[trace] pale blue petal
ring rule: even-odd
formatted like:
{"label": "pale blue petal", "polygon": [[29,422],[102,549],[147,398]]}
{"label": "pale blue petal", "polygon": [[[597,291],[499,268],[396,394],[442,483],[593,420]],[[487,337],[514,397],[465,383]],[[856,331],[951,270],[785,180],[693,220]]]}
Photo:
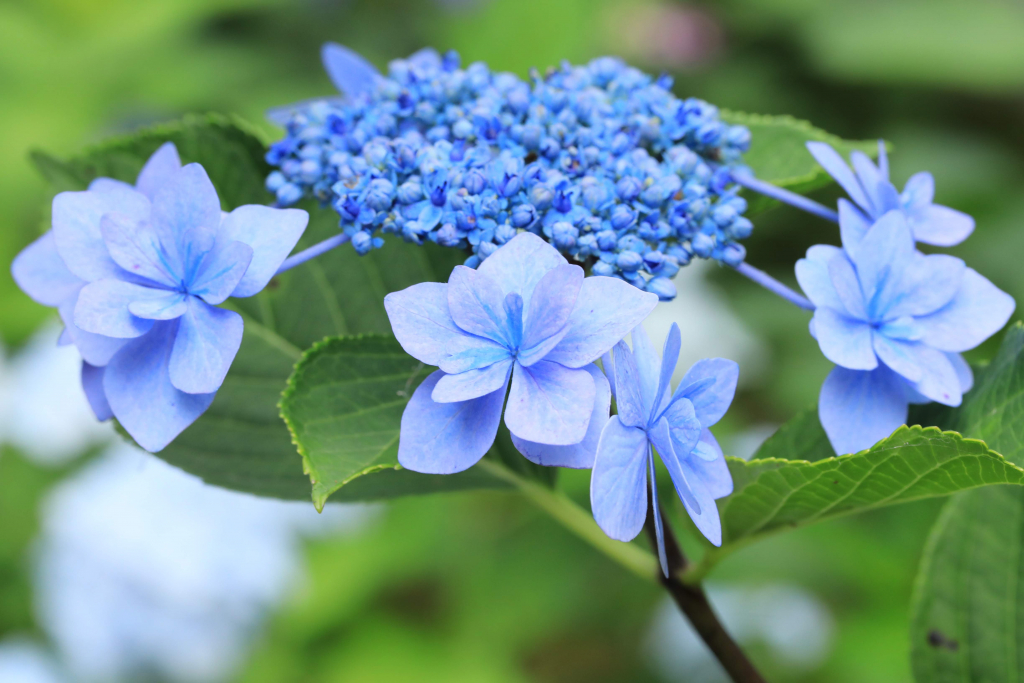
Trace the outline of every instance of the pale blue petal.
{"label": "pale blue petal", "polygon": [[613,416],[608,422],[601,435],[591,477],[590,497],[593,516],[598,525],[612,539],[629,542],[640,533],[647,515],[647,473],[648,441],[644,432],[637,428],[623,425],[617,416]]}
{"label": "pale blue petal", "polygon": [[128,305],[136,301],[143,301],[164,296],[167,290],[155,289],[119,280],[103,279],[86,285],[80,293],[74,311],[74,323],[84,331],[116,338],[133,338],[148,333],[154,322],[131,315]]}
{"label": "pale blue petal", "polygon": [[188,286],[190,294],[200,297],[210,305],[220,304],[230,296],[250,266],[254,250],[248,245],[239,241],[219,242],[206,254]]}
{"label": "pale blue petal", "polygon": [[569,332],[545,358],[572,368],[583,367],[599,358],[646,318],[658,303],[658,295],[641,290],[617,278],[593,276],[584,279],[576,305],[569,319]]}
{"label": "pale blue petal", "polygon": [[215,393],[189,394],[178,390],[172,385],[168,368],[179,322],[175,320],[157,323],[149,333],[130,342],[114,356],[106,367],[103,380],[105,393],[114,416],[140,446],[150,452],[159,452],[201,415],[213,401]]}
{"label": "pale blue petal", "polygon": [[593,467],[598,444],[603,430],[609,419],[611,395],[609,382],[596,365],[591,364],[582,369],[589,372],[594,379],[595,385],[595,395],[594,406],[587,429],[586,435],[580,443],[566,446],[555,446],[523,440],[513,434],[512,439],[514,445],[525,457],[538,465],[564,467],[578,469],[589,469]]}
{"label": "pale blue petal", "polygon": [[544,359],[552,349],[556,347],[568,333],[570,330],[568,326],[565,326],[554,334],[531,347],[520,350],[518,358],[521,365],[528,367],[539,361]]}
{"label": "pale blue petal", "polygon": [[[708,486],[700,477],[688,460],[680,463],[680,469],[688,487],[697,504],[696,506],[688,503],[686,498],[680,496],[685,508],[697,528],[713,546],[720,547],[722,544],[722,532],[720,516],[714,497]],[[678,493],[682,487],[678,482],[676,488]]]}
{"label": "pale blue petal", "polygon": [[828,262],[828,275],[837,297],[842,304],[834,310],[844,312],[850,317],[860,320],[868,320],[867,306],[858,276],[853,264],[845,252],[839,250]]}
{"label": "pale blue petal", "polygon": [[321,47],[321,56],[323,65],[329,77],[336,88],[348,98],[353,98],[365,93],[371,92],[377,79],[378,73],[375,67],[353,50],[333,42],[328,42]]}
{"label": "pale blue petal", "polygon": [[136,188],[152,200],[159,189],[170,181],[182,166],[176,147],[173,142],[166,142],[152,154],[137,177]]}
{"label": "pale blue petal", "polygon": [[100,177],[90,182],[88,188],[89,192],[108,193],[116,194],[125,192],[126,190],[135,191],[135,187],[128,183],[110,178]]}
{"label": "pale blue petal", "polygon": [[103,388],[103,382],[104,368],[94,366],[83,360],[81,372],[82,387],[90,407],[99,421],[106,421],[113,416]]}
{"label": "pale blue petal", "polygon": [[918,341],[924,337],[924,327],[919,324],[910,316],[903,316],[898,318],[884,323],[876,327],[877,332],[892,339],[898,339],[908,341]]}
{"label": "pale blue petal", "polygon": [[665,548],[664,524],[661,513],[654,458],[649,454],[648,461],[648,465],[650,488],[652,500],[652,504],[651,508],[654,521],[657,550],[660,566],[665,579],[670,576],[669,572],[666,549]]}
{"label": "pale blue petal", "polygon": [[844,308],[829,275],[829,260],[841,251],[838,247],[827,245],[816,245],[808,249],[806,258],[798,260],[795,267],[796,278],[805,295],[818,307],[828,307],[840,310]]}
{"label": "pale blue petal", "polygon": [[613,397],[615,396],[616,391],[614,379],[614,364],[611,350],[601,356],[601,366],[607,379],[609,380],[610,390]]}
{"label": "pale blue petal", "polygon": [[494,281],[479,271],[463,266],[456,266],[449,277],[448,284],[448,307],[452,318],[457,326],[466,332],[504,344],[509,344],[509,327],[504,306],[505,295]]}
{"label": "pale blue petal", "polygon": [[842,197],[838,202],[838,208],[841,242],[846,249],[854,249],[862,241],[873,222],[850,202]]}
{"label": "pale blue petal", "polygon": [[634,355],[624,342],[619,342],[614,348],[614,383],[616,390],[617,411],[620,419],[625,425],[633,427],[645,427],[647,423],[647,416],[644,407],[640,384],[639,373]]}
{"label": "pale blue petal", "polygon": [[129,312],[134,316],[151,320],[170,320],[181,316],[188,310],[187,295],[181,292],[165,290],[153,290],[160,293],[152,298],[135,300],[128,305]]}
{"label": "pale blue petal", "polygon": [[59,255],[52,231],[48,231],[18,254],[11,266],[12,277],[18,286],[30,297],[37,302],[46,306],[57,307],[69,298],[77,296],[78,292],[85,283],[68,269]]}
{"label": "pale blue petal", "polygon": [[497,283],[503,295],[515,292],[522,296],[524,303],[524,310],[529,310],[533,292],[537,285],[546,273],[559,266],[567,263],[566,259],[553,247],[543,239],[529,232],[519,234],[496,251],[479,265],[477,270]]}
{"label": "pale blue petal", "polygon": [[667,404],[671,389],[670,383],[676,367],[681,347],[681,337],[678,325],[674,321],[671,326],[664,345],[657,390],[655,394],[658,398],[657,404],[653,408],[649,418],[655,418]]}
{"label": "pale blue petal", "polygon": [[961,259],[944,254],[928,255],[917,253],[902,273],[900,285],[890,298],[884,310],[879,312],[883,319],[890,319],[905,316],[922,316],[935,312],[950,302],[962,285],[966,265]]}
{"label": "pale blue petal", "polygon": [[185,265],[186,272],[191,266],[192,260],[212,247],[212,242],[208,247],[198,248],[192,242],[195,230],[211,231],[216,237],[222,220],[220,203],[217,193],[202,165],[194,163],[184,166],[170,177],[157,191],[153,199],[151,222],[165,251]]}
{"label": "pale blue petal", "polygon": [[1013,298],[999,289],[988,280],[969,267],[964,273],[961,286],[951,302],[936,312],[917,319],[926,331],[922,341],[930,346],[944,351],[961,352],[973,348],[1002,328],[1013,313],[1015,306]]}
{"label": "pale blue petal", "polygon": [[385,296],[384,304],[394,335],[405,351],[418,360],[430,366],[439,366],[446,355],[446,347],[451,340],[464,335],[451,318],[448,310],[447,285],[442,283],[424,282]]}
{"label": "pale blue petal", "polygon": [[895,188],[889,181],[887,177],[883,176],[866,155],[857,149],[851,153],[851,161],[859,179],[861,185],[873,208],[871,215],[880,216],[888,211],[900,208],[899,196]]}
{"label": "pale blue petal", "polygon": [[889,180],[889,167],[886,148],[886,144],[882,138],[877,141],[878,157],[878,165],[879,171],[884,179]]}
{"label": "pale blue petal", "polygon": [[662,419],[666,420],[669,428],[669,433],[674,451],[680,459],[687,457],[697,445],[702,429],[701,424],[695,413],[694,405],[689,399],[680,396],[675,398],[662,415]]}
{"label": "pale blue petal", "polygon": [[181,317],[169,364],[170,379],[175,388],[190,394],[204,394],[214,392],[221,386],[241,343],[244,325],[242,317],[236,312],[211,306],[194,297],[189,297],[187,312]]}
{"label": "pale blue petal", "polygon": [[850,256],[855,266],[869,317],[875,319],[888,309],[890,302],[899,295],[902,282],[902,275],[915,259],[916,253],[912,236],[902,211],[890,211],[875,223],[855,250],[850,251]]}
{"label": "pale blue petal", "polygon": [[65,325],[65,329],[62,335],[62,339],[69,338],[79,351],[85,361],[95,366],[105,366],[110,360],[131,339],[125,338],[115,338],[87,332],[79,328],[74,322],[74,314],[78,299],[77,293],[63,302],[58,308],[60,316]]}
{"label": "pale blue petal", "polygon": [[872,334],[872,346],[879,360],[902,377],[912,383],[921,380],[924,375],[924,371],[921,366],[920,349],[925,348],[921,343],[889,338],[875,330]]}
{"label": "pale blue petal", "polygon": [[959,353],[947,353],[945,355],[952,365],[960,383],[960,389],[962,394],[967,393],[973,387],[974,381],[973,371],[969,365]]}
{"label": "pale blue petal", "polygon": [[930,205],[912,213],[908,217],[914,238],[918,241],[937,246],[944,247],[953,246],[963,241],[973,232],[975,225],[974,219],[965,213],[940,205]]}
{"label": "pale blue petal", "polygon": [[237,208],[225,216],[220,226],[219,238],[228,241],[238,241],[251,246],[253,254],[251,263],[231,295],[235,297],[246,297],[254,295],[264,289],[303,234],[308,224],[309,216],[306,211],[295,209],[279,209],[256,205],[246,205]]}
{"label": "pale blue petal", "polygon": [[689,458],[686,463],[696,474],[698,479],[704,484],[712,498],[717,499],[730,495],[733,491],[733,481],[721,448],[713,435],[708,429],[702,431],[698,445],[702,453],[707,453],[711,457]]}
{"label": "pale blue petal", "polygon": [[507,384],[513,362],[511,358],[506,359],[487,366],[456,374],[447,374],[440,378],[431,395],[432,400],[439,403],[448,403],[466,401],[493,393]]}
{"label": "pale blue petal", "polygon": [[146,220],[150,211],[150,201],[142,194],[129,188],[122,191],[108,192],[64,192],[55,196],[52,205],[52,217],[53,233],[58,252],[70,271],[79,278],[88,282],[104,278],[119,277],[121,270],[110,256],[103,239],[100,224],[103,215],[115,211],[138,220]]}
{"label": "pale blue petal", "polygon": [[446,347],[445,352],[438,365],[445,373],[456,374],[485,367],[511,358],[513,356],[505,346],[484,338],[461,333],[450,339]]}
{"label": "pale blue petal", "polygon": [[584,278],[583,269],[576,265],[565,264],[548,271],[540,280],[534,290],[529,308],[525,309],[524,330],[522,348],[534,347],[557,333],[564,328],[575,306]]}
{"label": "pale blue petal", "polygon": [[851,369],[870,370],[878,366],[871,342],[872,328],[870,324],[849,318],[829,308],[817,308],[814,314],[814,322],[815,336],[824,355],[835,364]]}
{"label": "pale blue petal", "polygon": [[596,389],[594,379],[586,369],[572,369],[547,361],[541,361],[527,368],[517,363],[514,370],[508,399],[505,411],[505,422],[511,432],[521,439],[552,445],[569,445],[579,443],[585,437],[595,401]]}
{"label": "pale blue petal", "polygon": [[491,447],[497,434],[505,392],[501,389],[482,397],[459,403],[436,403],[431,398],[431,394],[444,372],[435,371],[417,387],[402,416],[398,456],[399,463],[406,469],[429,474],[450,474],[463,471],[477,463]]}
{"label": "pale blue petal", "polygon": [[870,211],[871,207],[870,203],[853,172],[839,154],[831,146],[822,142],[812,141],[806,143],[806,147],[815,159],[826,171],[829,175],[833,177],[854,201],[865,210]]}
{"label": "pale blue petal", "polygon": [[650,339],[642,325],[639,325],[632,330],[632,346],[633,356],[637,369],[642,402],[642,415],[645,424],[653,417],[655,398],[660,375],[661,362]]}
{"label": "pale blue petal", "polygon": [[735,361],[721,358],[701,359],[690,368],[678,386],[672,399],[683,398],[688,399],[693,405],[694,413],[701,426],[706,428],[715,424],[724,416],[734,397],[738,381],[739,367]]}
{"label": "pale blue petal", "polygon": [[889,435],[906,422],[908,405],[902,387],[903,381],[884,365],[872,371],[858,371],[837,367],[833,369],[824,382],[819,397],[819,418],[833,448],[840,455],[857,452],[869,448]]}
{"label": "pale blue petal", "polygon": [[921,368],[922,374],[920,379],[911,383],[914,389],[922,395],[934,401],[953,407],[959,406],[962,400],[961,379],[956,368],[950,360],[947,354],[919,343],[914,350],[918,364]]}
{"label": "pale blue petal", "polygon": [[[918,172],[908,180],[900,197],[901,202],[909,216],[913,216],[919,209],[923,209],[931,205],[934,198],[934,180],[931,174],[927,172]],[[912,226],[914,220],[911,218]]]}
{"label": "pale blue petal", "polygon": [[127,272],[166,287],[175,288],[181,285],[185,271],[184,266],[177,257],[177,248],[169,252],[163,247],[155,230],[148,221],[135,219],[119,212],[110,212],[102,217],[100,225],[105,245],[112,259]]}

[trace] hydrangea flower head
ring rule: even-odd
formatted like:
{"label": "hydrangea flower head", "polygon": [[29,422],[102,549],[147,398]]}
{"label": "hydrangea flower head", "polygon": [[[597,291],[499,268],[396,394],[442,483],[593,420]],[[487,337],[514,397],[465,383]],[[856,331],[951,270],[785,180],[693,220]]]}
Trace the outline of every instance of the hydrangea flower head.
{"label": "hydrangea flower head", "polygon": [[311,194],[336,209],[355,249],[362,253],[384,244],[379,234],[393,232],[416,244],[425,240],[473,251],[466,264],[474,267],[522,230],[533,232],[597,275],[616,276],[668,300],[676,294],[670,278],[694,257],[713,258],[735,265],[746,255],[738,241],[750,235],[752,224],[742,215],[747,207],[728,175],[750,143],[748,130],[722,122],[715,107],[699,100],[673,97],[669,78],[654,79],[614,58],[601,58],[579,67],[566,64],[525,81],[510,73],[496,73],[480,62],[462,69],[457,55],[424,50],[391,64],[387,76],[367,73],[367,65],[339,46],[324,51],[325,66],[347,97],[297,105],[286,123],[287,137],[271,146],[267,161],[279,167],[266,181],[282,206]]}
{"label": "hydrangea flower head", "polygon": [[[673,324],[666,340],[661,361],[642,327],[634,329],[632,351],[621,341],[603,361],[611,378],[618,411],[608,422],[601,434],[591,480],[591,504],[595,520],[610,538],[629,542],[640,532],[648,511],[647,482],[650,478],[654,509],[658,510],[653,449],[657,451],[688,514],[705,537],[718,547],[722,543],[721,524],[715,500],[733,492],[732,480],[721,449],[708,428],[720,420],[733,400],[738,377],[738,364],[722,358],[702,360],[692,366],[672,394],[670,384],[680,350],[679,325]],[[662,569],[668,575],[660,513],[654,514]]]}
{"label": "hydrangea flower head", "polygon": [[66,327],[61,342],[75,344],[83,358],[82,385],[98,419],[113,417],[148,451],[159,451],[209,407],[240,346],[244,324],[240,314],[216,306],[231,296],[248,297],[262,290],[303,233],[309,216],[304,211],[248,205],[223,214],[216,191],[203,168],[197,164],[181,165],[174,144],[166,143],[147,161],[134,186],[105,177],[94,180],[87,191],[58,193],[53,202],[53,228],[15,258],[11,274],[22,289],[38,302],[58,308]]}
{"label": "hydrangea flower head", "polygon": [[480,460],[494,442],[508,389],[505,421],[519,450],[537,464],[581,468],[591,467],[598,436],[609,411],[610,396],[606,381],[593,363],[653,310],[659,299],[612,277],[587,277],[540,237],[524,232],[493,253],[477,270],[458,265],[447,283],[421,283],[385,297],[385,306],[396,337],[408,354],[426,364],[440,367],[415,390],[402,417],[398,459],[404,468],[426,473],[449,474],[465,470]]}
{"label": "hydrangea flower head", "polygon": [[861,239],[873,223],[892,210],[902,211],[915,241],[943,247],[957,245],[968,237],[974,229],[974,219],[968,215],[945,206],[934,204],[934,180],[930,172],[917,173],[909,179],[902,193],[898,192],[889,179],[888,165],[884,142],[879,141],[879,165],[873,164],[866,154],[856,150],[851,153],[852,170],[832,147],[822,142],[808,142],[807,147],[816,160],[846,191],[854,203],[840,198],[839,209],[841,227],[844,231],[844,244],[853,244]]}
{"label": "hydrangea flower head", "polygon": [[[854,242],[848,225],[842,225],[843,248],[817,244],[795,265],[798,282],[816,307],[810,329],[825,356],[837,365],[823,384],[819,400],[819,417],[837,454],[856,452],[869,447],[906,422],[908,404],[934,401],[956,407],[973,383],[971,370],[959,353],[973,348],[1003,327],[1016,307],[1012,298],[957,258],[946,255],[924,255],[914,249],[914,237],[905,214],[898,209],[887,212]],[[850,220],[850,214],[841,214],[840,221]]]}

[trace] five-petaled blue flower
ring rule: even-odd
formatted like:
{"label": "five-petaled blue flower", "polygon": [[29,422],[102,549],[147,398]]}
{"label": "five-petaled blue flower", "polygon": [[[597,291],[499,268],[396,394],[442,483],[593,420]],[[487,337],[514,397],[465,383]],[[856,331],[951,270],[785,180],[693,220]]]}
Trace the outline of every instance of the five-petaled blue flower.
{"label": "five-petaled blue flower", "polygon": [[849,214],[840,216],[843,247],[813,245],[795,267],[798,282],[816,307],[810,330],[827,358],[837,364],[822,386],[819,401],[819,418],[836,452],[842,455],[868,448],[906,422],[908,403],[936,402],[956,407],[973,382],[971,370],[959,353],[973,348],[1003,327],[1015,308],[1014,300],[959,259],[948,255],[925,255],[915,250],[910,225],[902,212],[896,209],[884,215],[858,239],[851,239]]}
{"label": "five-petaled blue flower", "polygon": [[853,244],[859,241],[875,221],[891,210],[901,210],[916,241],[938,246],[952,246],[960,243],[970,235],[974,228],[974,221],[971,216],[945,206],[933,204],[934,180],[929,172],[916,173],[909,180],[900,194],[890,180],[884,141],[879,141],[879,163],[876,167],[864,153],[855,150],[851,155],[852,170],[832,147],[823,142],[807,142],[807,148],[816,160],[846,191],[856,206],[845,199],[839,199],[839,212],[844,244]]}
{"label": "five-petaled blue flower", "polygon": [[[672,394],[670,384],[680,351],[679,325],[673,324],[666,340],[661,362],[642,326],[633,330],[633,351],[622,341],[603,360],[616,399],[618,414],[609,420],[601,434],[591,480],[591,504],[595,520],[610,538],[629,542],[640,532],[648,512],[647,481],[650,476],[654,508],[658,510],[653,447],[665,465],[684,507],[702,534],[717,546],[721,546],[721,524],[715,500],[730,494],[734,486],[721,449],[708,428],[720,420],[733,400],[738,377],[738,365],[729,359],[705,359],[692,366]],[[660,513],[654,515],[662,569],[668,576]]]}
{"label": "five-petaled blue flower", "polygon": [[304,211],[248,205],[223,214],[218,196],[204,169],[198,164],[181,165],[175,146],[167,142],[149,159],[134,186],[104,177],[94,180],[87,191],[59,193],[53,200],[52,230],[25,249],[15,260],[11,272],[21,288],[38,302],[58,308],[66,327],[61,343],[74,343],[83,356],[82,385],[99,420],[114,416],[142,448],[155,452],[162,449],[209,407],[240,346],[244,323],[239,313],[216,307],[230,296],[247,297],[262,291],[304,231],[309,217]]}
{"label": "five-petaled blue flower", "polygon": [[385,297],[385,305],[395,336],[409,354],[426,364],[440,366],[415,391],[402,417],[398,459],[402,466],[415,471],[437,474],[455,473],[471,467],[488,451],[496,436],[510,376],[511,384],[504,418],[518,449],[537,464],[581,468],[591,467],[597,440],[609,412],[610,395],[604,378],[593,363],[651,312],[659,299],[613,277],[584,277],[581,267],[569,264],[557,250],[532,233],[521,233],[493,253],[477,270],[458,265],[447,283],[421,283]]}

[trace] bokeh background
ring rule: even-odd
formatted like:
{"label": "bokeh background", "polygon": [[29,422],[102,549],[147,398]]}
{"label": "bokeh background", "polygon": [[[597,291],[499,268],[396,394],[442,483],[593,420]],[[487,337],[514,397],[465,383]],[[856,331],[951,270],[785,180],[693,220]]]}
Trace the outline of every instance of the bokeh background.
{"label": "bokeh background", "polygon": [[[108,427],[94,424],[78,388],[76,352],[54,346],[60,323],[16,289],[5,266],[0,272],[0,674],[3,683],[153,682],[503,682],[722,681],[724,676],[657,587],[638,581],[510,494],[478,493],[407,499],[384,506],[331,506],[319,517],[309,505],[262,500],[213,488],[119,442]],[[261,113],[269,107],[333,92],[317,58],[321,42],[334,39],[358,50],[379,66],[429,44],[524,75],[528,69],[615,53],[650,71],[672,73],[679,96],[700,96],[724,108],[798,116],[845,138],[887,138],[897,185],[922,168],[935,173],[938,201],[974,214],[977,232],[954,252],[1021,301],[1024,296],[1024,7],[1011,0],[726,0],[720,2],[627,0],[7,0],[0,5],[0,261],[6,264],[45,227],[49,192],[26,158],[30,148],[68,155],[109,135],[197,111],[236,113],[276,135]],[[911,680],[906,632],[911,588],[924,538],[942,501],[930,501],[834,521],[774,537],[734,554],[709,577],[709,591],[725,621],[772,681],[892,683]],[[742,390],[718,433],[728,453],[747,456],[776,426],[813,402],[829,366],[806,331],[807,315],[715,266],[689,267],[679,275],[680,298],[661,307],[648,326],[659,340],[673,319],[683,327],[685,361],[718,354],[742,362]],[[811,243],[838,241],[836,227],[784,207],[759,216],[748,246],[750,262],[792,283],[792,264]],[[560,486],[586,505],[587,473],[566,472]],[[998,337],[970,356],[979,363],[992,353]],[[685,536],[678,503],[671,512]],[[834,202],[834,188],[818,198]]]}

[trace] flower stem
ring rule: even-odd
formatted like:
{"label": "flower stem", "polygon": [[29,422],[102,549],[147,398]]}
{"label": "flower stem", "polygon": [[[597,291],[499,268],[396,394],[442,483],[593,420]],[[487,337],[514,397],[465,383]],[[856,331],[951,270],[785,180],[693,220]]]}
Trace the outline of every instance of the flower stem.
{"label": "flower stem", "polygon": [[563,494],[520,476],[500,464],[485,458],[476,465],[485,469],[491,474],[502,479],[516,487],[524,496],[586,542],[642,579],[653,582],[659,573],[657,559],[634,544],[617,541],[608,537],[597,525],[590,514]]}
{"label": "flower stem", "polygon": [[720,622],[700,584],[690,585],[682,582],[677,576],[687,568],[687,560],[680,547],[671,528],[659,507],[656,511],[652,502],[649,507],[645,528],[652,544],[658,543],[654,514],[658,514],[662,520],[665,550],[669,565],[669,576],[658,575],[660,581],[734,683],[767,683],[763,677]]}
{"label": "flower stem", "polygon": [[766,273],[742,261],[739,265],[733,266],[736,271],[782,298],[804,309],[813,311],[816,307],[811,301],[770,276]]}
{"label": "flower stem", "polygon": [[341,233],[316,244],[285,259],[280,267],[275,274],[278,275],[287,271],[303,263],[349,241],[351,236]]}
{"label": "flower stem", "polygon": [[733,173],[732,178],[738,184],[746,188],[831,221],[838,222],[838,214],[834,211],[817,202],[795,193],[778,187],[766,182],[759,180],[752,175],[744,173]]}

